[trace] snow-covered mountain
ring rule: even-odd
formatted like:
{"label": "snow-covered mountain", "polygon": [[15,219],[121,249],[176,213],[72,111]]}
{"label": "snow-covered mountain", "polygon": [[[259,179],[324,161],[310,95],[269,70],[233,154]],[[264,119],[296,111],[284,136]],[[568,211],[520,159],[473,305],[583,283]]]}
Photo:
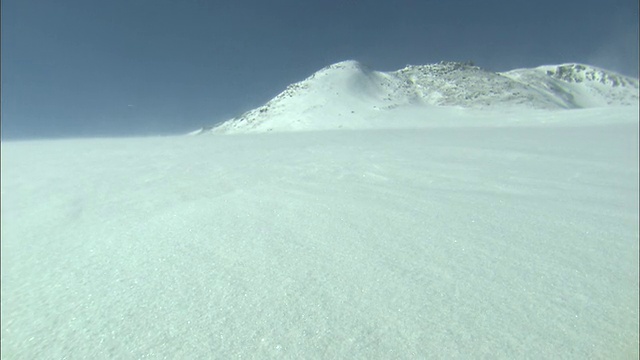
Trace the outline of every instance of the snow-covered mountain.
{"label": "snow-covered mountain", "polygon": [[451,111],[467,108],[478,109],[539,109],[550,110],[633,105],[638,103],[638,80],[595,67],[579,64],[567,64],[515,70],[502,73],[491,72],[469,63],[449,62],[417,66],[409,65],[402,69],[392,72],[373,71],[357,61],[348,60],[325,67],[304,80],[290,85],[282,92],[266,104],[216,126],[199,130],[192,133],[236,133],[307,130],[368,127],[373,124],[388,124],[398,118],[433,116],[444,109]]}

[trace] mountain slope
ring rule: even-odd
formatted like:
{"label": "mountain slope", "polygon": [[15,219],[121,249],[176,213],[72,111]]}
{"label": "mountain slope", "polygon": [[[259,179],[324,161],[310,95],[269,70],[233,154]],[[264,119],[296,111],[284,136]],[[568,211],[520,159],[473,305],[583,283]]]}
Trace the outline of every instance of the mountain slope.
{"label": "mountain slope", "polygon": [[537,109],[550,110],[632,105],[638,103],[638,80],[593,67],[579,64],[566,64],[555,66],[544,66],[533,69],[520,69],[502,73],[488,71],[469,63],[443,62],[429,65],[411,66],[392,72],[373,71],[357,61],[349,60],[327,66],[304,80],[290,85],[281,93],[264,105],[252,110],[212,128],[197,131],[192,134],[208,132],[221,133],[313,130],[347,128],[358,128],[379,125],[391,125],[400,118],[415,117],[425,118],[442,111],[446,107],[449,112],[461,108],[486,109]]}
{"label": "mountain slope", "polygon": [[513,80],[527,84],[538,91],[552,94],[563,101],[569,108],[583,108],[607,106],[633,105],[638,103],[638,80],[617,74],[603,69],[581,64],[565,64],[554,66],[543,66],[532,69],[520,69],[507,72],[503,75]]}

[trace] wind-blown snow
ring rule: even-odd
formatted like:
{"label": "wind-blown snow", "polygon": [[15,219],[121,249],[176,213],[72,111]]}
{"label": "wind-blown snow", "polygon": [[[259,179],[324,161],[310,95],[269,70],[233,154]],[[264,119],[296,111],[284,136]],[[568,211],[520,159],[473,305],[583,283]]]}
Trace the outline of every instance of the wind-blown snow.
{"label": "wind-blown snow", "polygon": [[638,108],[608,108],[550,112],[470,112],[454,108],[438,114],[425,127],[423,119],[394,119],[404,125],[386,129],[219,136],[2,142],[2,351],[5,359],[70,358],[299,358],[303,359],[444,358],[620,359],[638,357]]}

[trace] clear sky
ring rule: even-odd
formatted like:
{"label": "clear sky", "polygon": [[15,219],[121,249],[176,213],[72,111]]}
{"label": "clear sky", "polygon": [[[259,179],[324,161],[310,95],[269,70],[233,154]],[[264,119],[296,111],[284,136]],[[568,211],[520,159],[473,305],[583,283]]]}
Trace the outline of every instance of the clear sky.
{"label": "clear sky", "polygon": [[377,70],[390,71],[411,64],[426,64],[445,60],[474,61],[478,66],[497,71],[569,62],[587,63],[638,77],[638,0],[490,0],[390,1],[320,0],[226,1],[184,0],[4,0],[2,6],[2,138],[144,135],[182,133],[225,120],[264,103],[279,93],[289,84],[303,79],[326,65],[348,59],[358,60]]}

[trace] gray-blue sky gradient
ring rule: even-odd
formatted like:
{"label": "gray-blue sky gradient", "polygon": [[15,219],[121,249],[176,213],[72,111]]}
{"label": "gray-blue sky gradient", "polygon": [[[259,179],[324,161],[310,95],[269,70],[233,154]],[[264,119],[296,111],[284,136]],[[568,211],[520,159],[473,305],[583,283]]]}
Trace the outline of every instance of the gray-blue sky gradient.
{"label": "gray-blue sky gradient", "polygon": [[472,60],[479,66],[498,71],[549,64],[580,62],[607,68],[634,77],[638,76],[638,4],[636,0],[527,1],[511,0],[374,1],[290,0],[273,1],[135,0],[8,0],[2,2],[2,138],[141,135],[181,133],[224,120],[264,103],[292,83],[331,63],[354,58],[378,70],[395,70],[407,64],[424,64],[447,60]]}

